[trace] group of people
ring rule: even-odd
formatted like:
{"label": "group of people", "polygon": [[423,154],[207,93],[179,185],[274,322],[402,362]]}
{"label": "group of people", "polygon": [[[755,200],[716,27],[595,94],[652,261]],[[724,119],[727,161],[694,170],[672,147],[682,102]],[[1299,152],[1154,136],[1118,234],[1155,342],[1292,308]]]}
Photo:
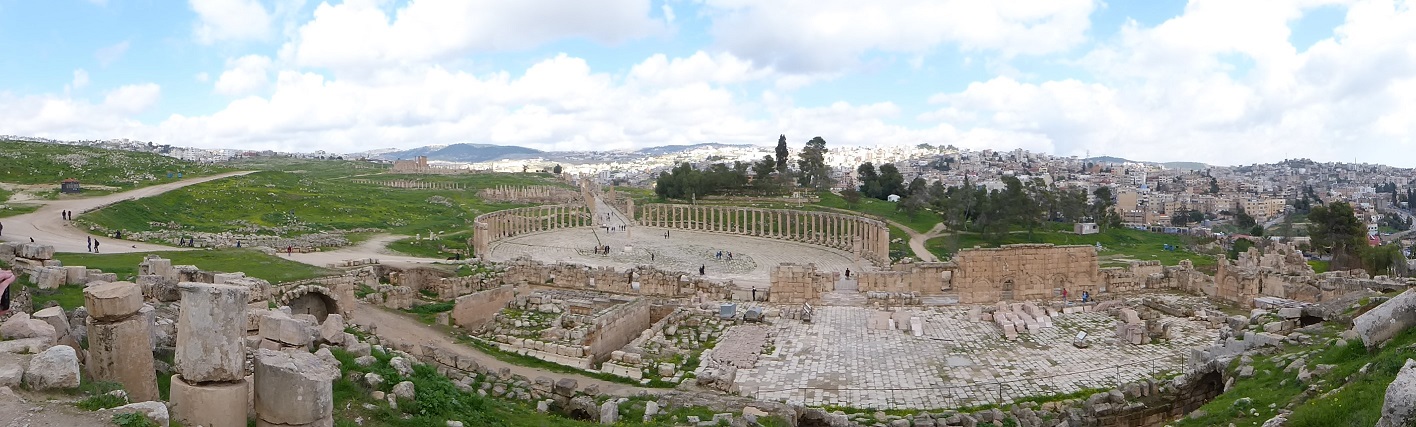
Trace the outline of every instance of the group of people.
{"label": "group of people", "polygon": [[596,254],[605,255],[609,255],[611,250],[610,245],[606,245],[602,246],[596,246],[595,251]]}
{"label": "group of people", "polygon": [[[716,259],[721,260],[723,260],[725,252],[721,250],[719,250],[716,254]],[[733,260],[733,254],[730,252],[726,252],[726,258],[729,262]]]}
{"label": "group of people", "polygon": [[73,219],[72,211],[67,210],[63,210],[62,209],[61,214],[62,219],[67,221]]}
{"label": "group of people", "polygon": [[[1084,290],[1081,296],[1080,302],[1085,303],[1090,301],[1090,294],[1088,290]],[[1068,290],[1064,288],[1061,291],[1062,296],[1064,301],[1069,301],[1069,295]]]}
{"label": "group of people", "polygon": [[87,236],[88,244],[88,251],[92,253],[99,253],[99,246],[100,244],[98,240],[93,238],[92,236]]}

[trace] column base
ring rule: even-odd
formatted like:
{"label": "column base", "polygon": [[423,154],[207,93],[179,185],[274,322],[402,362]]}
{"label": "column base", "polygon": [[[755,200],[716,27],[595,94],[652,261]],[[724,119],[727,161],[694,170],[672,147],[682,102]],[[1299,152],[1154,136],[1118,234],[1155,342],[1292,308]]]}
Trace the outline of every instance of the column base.
{"label": "column base", "polygon": [[174,374],[171,381],[170,402],[172,420],[191,426],[199,425],[209,427],[247,427],[248,387],[245,380],[230,382],[203,384],[189,384],[178,374]]}

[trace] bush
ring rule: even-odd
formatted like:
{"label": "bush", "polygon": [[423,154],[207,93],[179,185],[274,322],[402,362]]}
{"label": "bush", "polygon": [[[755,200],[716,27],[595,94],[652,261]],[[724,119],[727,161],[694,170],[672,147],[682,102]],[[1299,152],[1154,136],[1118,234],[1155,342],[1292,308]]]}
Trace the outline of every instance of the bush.
{"label": "bush", "polygon": [[112,419],[113,423],[121,427],[157,427],[157,424],[149,419],[144,414],[138,413],[126,413],[115,415]]}

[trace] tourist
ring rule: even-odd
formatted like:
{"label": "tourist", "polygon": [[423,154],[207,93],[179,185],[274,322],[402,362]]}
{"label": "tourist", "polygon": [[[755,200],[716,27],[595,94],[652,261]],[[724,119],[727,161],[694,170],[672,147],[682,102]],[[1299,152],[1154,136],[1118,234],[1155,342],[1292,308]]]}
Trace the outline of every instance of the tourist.
{"label": "tourist", "polygon": [[757,301],[756,298],[756,290],[754,285],[751,289],[752,301]]}
{"label": "tourist", "polygon": [[701,276],[706,274],[706,263],[705,265],[701,265],[699,270]]}
{"label": "tourist", "polygon": [[848,280],[851,276],[851,271],[848,267],[846,270],[845,268],[845,276]]}
{"label": "tourist", "polygon": [[9,285],[15,281],[15,275],[12,270],[6,269],[0,269],[0,317],[1,317],[9,313],[10,309],[11,301],[9,289]]}
{"label": "tourist", "polygon": [[1068,293],[1067,289],[1063,288],[1062,291],[1062,297],[1065,303],[1068,299]]}
{"label": "tourist", "polygon": [[99,253],[99,247],[100,243],[97,239],[93,239],[93,253]]}
{"label": "tourist", "polygon": [[87,236],[87,241],[88,251],[91,252],[93,251],[93,240],[91,236]]}
{"label": "tourist", "polygon": [[287,246],[287,256],[293,256],[293,246]]}
{"label": "tourist", "polygon": [[727,255],[727,259],[728,261],[732,261],[733,259],[733,254],[730,252],[728,252]]}
{"label": "tourist", "polygon": [[1090,297],[1089,292],[1090,291],[1084,290],[1082,297],[1082,302],[1085,303],[1090,301]]}
{"label": "tourist", "polygon": [[723,255],[723,253],[721,250],[716,253],[716,259],[721,260]]}

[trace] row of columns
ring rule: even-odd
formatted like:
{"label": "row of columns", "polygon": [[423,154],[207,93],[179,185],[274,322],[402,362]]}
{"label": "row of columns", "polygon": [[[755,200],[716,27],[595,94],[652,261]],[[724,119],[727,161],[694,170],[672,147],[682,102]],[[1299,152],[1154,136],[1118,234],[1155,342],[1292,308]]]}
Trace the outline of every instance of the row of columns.
{"label": "row of columns", "polygon": [[881,221],[833,213],[739,207],[660,204],[651,204],[643,207],[639,223],[646,226],[744,235],[810,243],[850,251],[878,263],[888,263],[889,236],[887,227]]}
{"label": "row of columns", "polygon": [[584,205],[544,205],[511,209],[483,214],[474,219],[474,250],[476,254],[483,254],[491,242],[522,234],[563,228],[588,227],[593,225],[593,216]]}

